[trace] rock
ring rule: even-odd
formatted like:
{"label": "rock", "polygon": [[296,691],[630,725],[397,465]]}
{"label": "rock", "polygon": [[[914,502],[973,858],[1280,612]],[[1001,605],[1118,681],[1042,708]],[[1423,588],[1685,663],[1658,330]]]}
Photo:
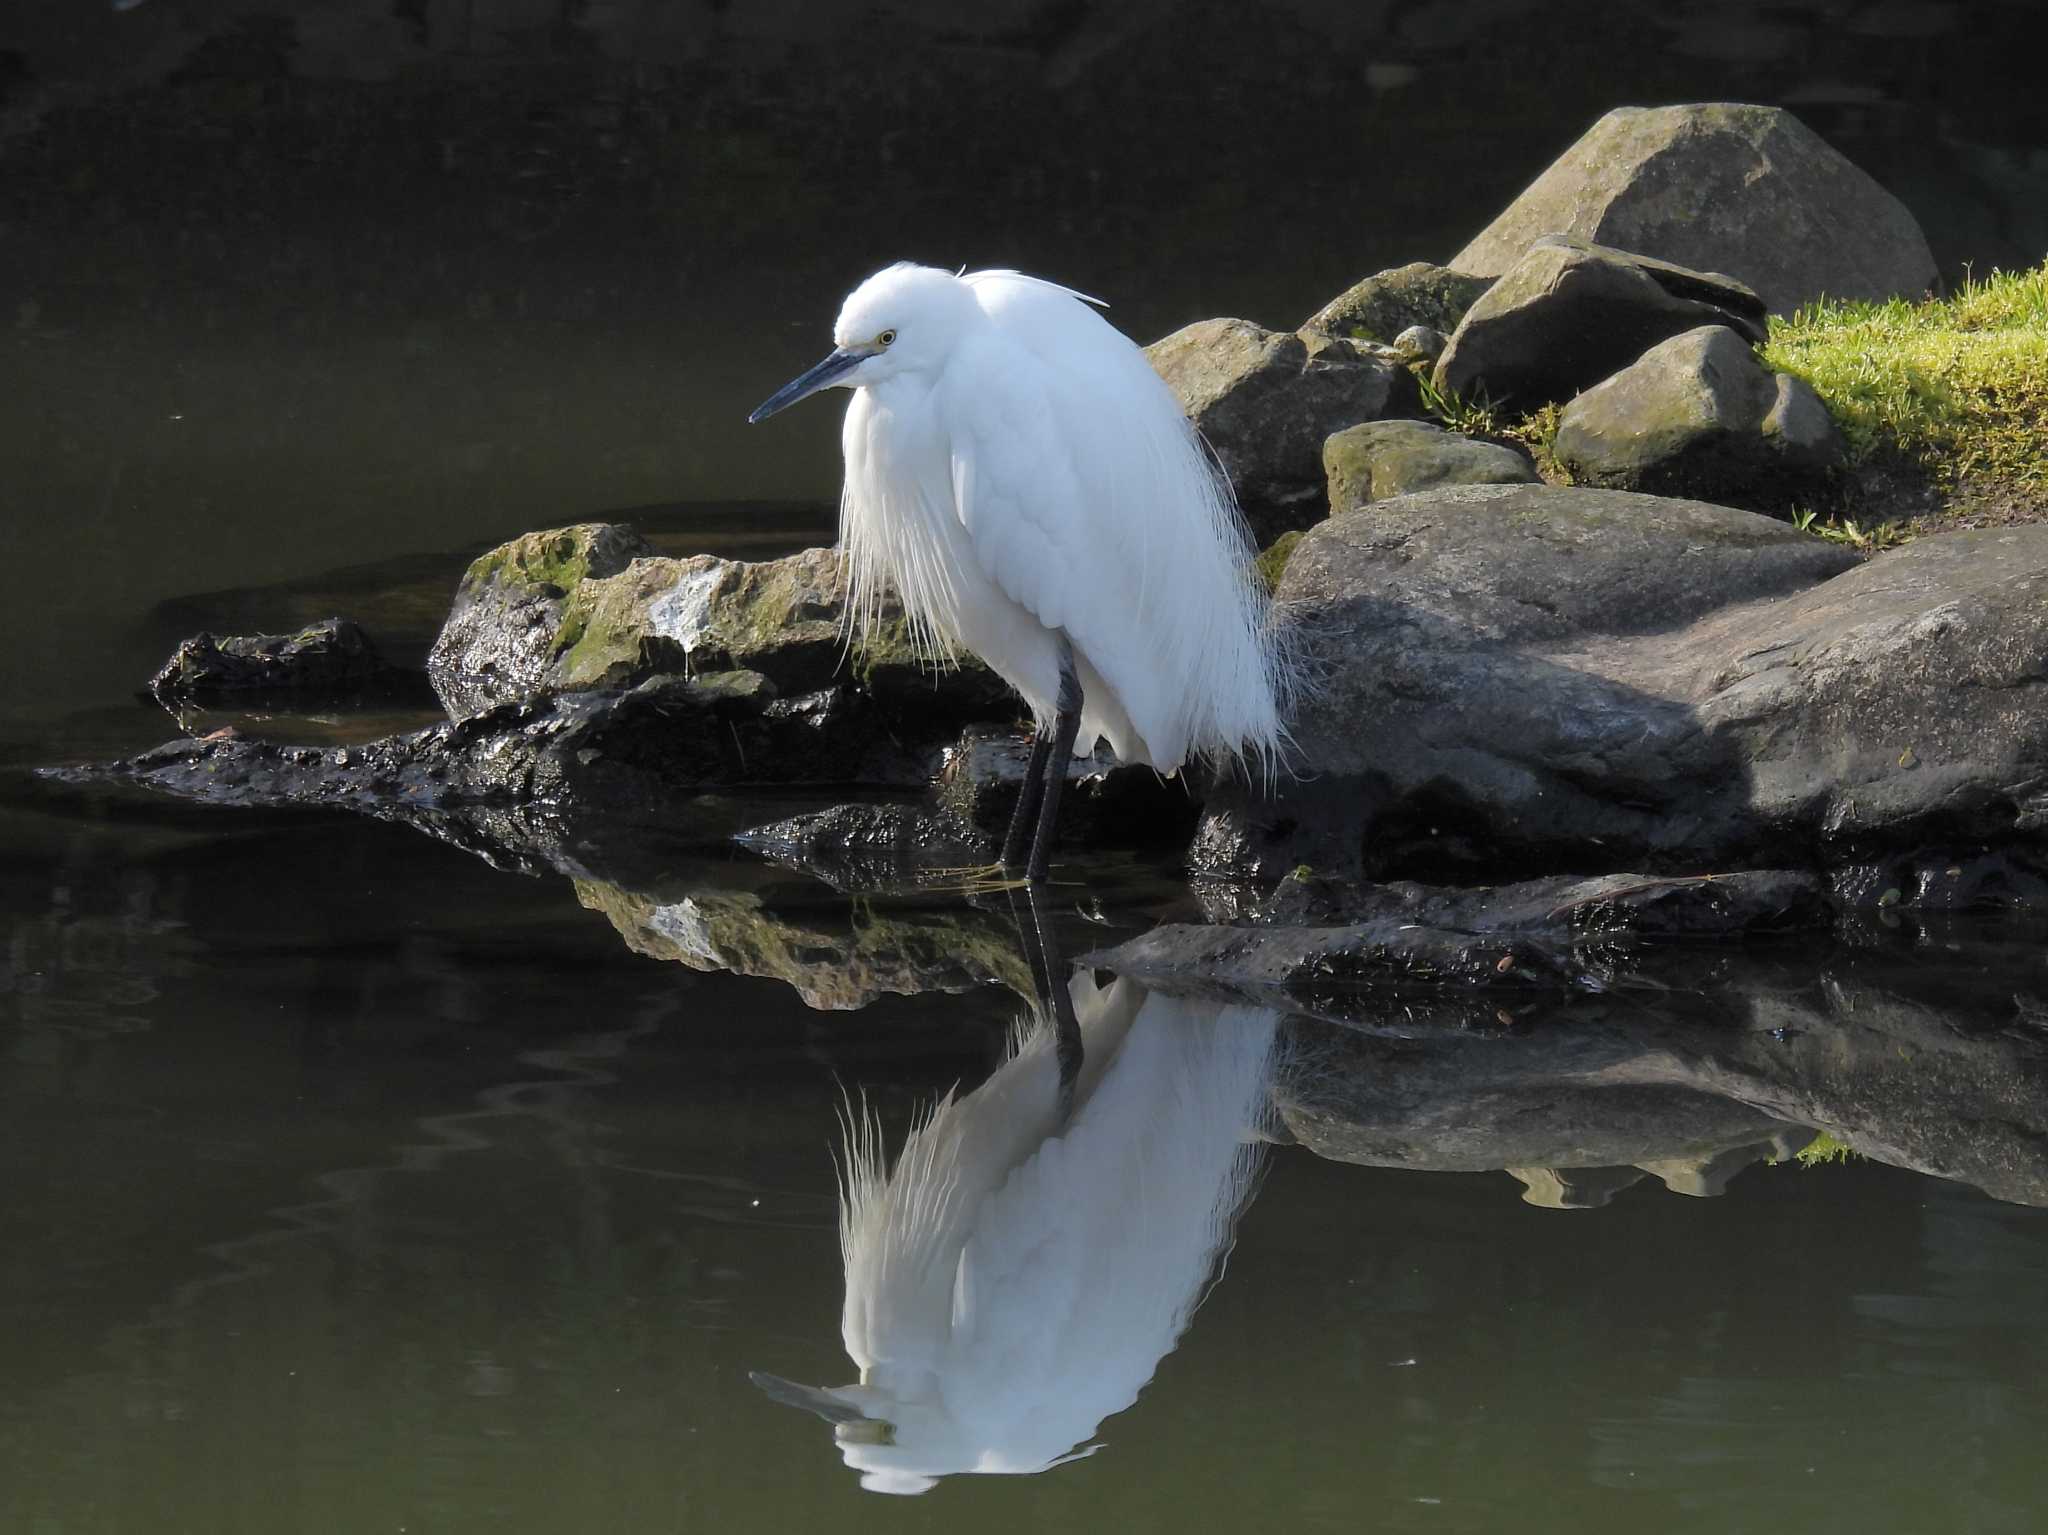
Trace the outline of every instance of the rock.
{"label": "rock", "polygon": [[289,634],[217,637],[205,632],[183,641],[149,684],[151,692],[164,701],[200,698],[240,692],[350,692],[387,678],[391,672],[360,625],[338,616]]}
{"label": "rock", "polygon": [[1331,511],[1342,511],[1410,492],[1453,484],[1534,483],[1539,479],[1527,455],[1499,444],[1475,440],[1422,421],[1382,421],[1362,424],[1332,435],[1324,444],[1323,455]]}
{"label": "rock", "polygon": [[1572,400],[1560,415],[1553,453],[1578,483],[1780,507],[1844,463],[1844,440],[1816,394],[1802,379],[1767,369],[1747,342],[1727,327],[1707,325],[1653,346],[1636,362]]}
{"label": "rock", "polygon": [[1448,343],[1448,337],[1441,331],[1424,325],[1412,325],[1400,332],[1392,344],[1393,350],[1409,365],[1434,364]]}
{"label": "rock", "polygon": [[2036,845],[2048,826],[2048,717],[2034,697],[2048,673],[2048,526],[1965,531],[1924,539],[1864,563],[1763,517],[1701,503],[1607,491],[1532,486],[1455,488],[1412,495],[1337,516],[1306,535],[1291,557],[1276,600],[1322,682],[1295,722],[1301,779],[1268,804],[1220,790],[1198,834],[1197,866],[1222,873],[1275,873],[1305,862],[1332,873],[1443,880],[1453,868],[1489,880],[1563,870],[1727,868],[1799,848],[1818,863],[1852,863],[1913,846]]}
{"label": "rock", "polygon": [[1436,389],[1524,411],[1570,398],[1637,360],[1652,345],[1702,325],[1726,325],[1756,343],[1765,339],[1765,310],[1757,295],[1730,277],[1682,268],[1613,248],[1552,235],[1534,243],[1467,312],[1432,372]]}
{"label": "rock", "polygon": [[65,771],[69,779],[126,781],[218,804],[266,806],[333,806],[400,820],[482,806],[541,804],[590,818],[665,812],[709,784],[864,783],[898,788],[925,784],[937,763],[937,749],[907,747],[871,700],[843,689],[779,699],[759,676],[727,673],[700,677],[656,676],[621,692],[570,692],[499,706],[483,714],[357,745],[330,747],[292,746],[221,731],[198,740],[179,740],[127,760]]}
{"label": "rock", "polygon": [[[1757,665],[1793,693],[1802,652],[1770,658],[1777,625],[1795,623],[1788,601],[1857,564],[1854,556],[1758,515],[1700,503],[1615,492],[1530,485],[1439,488],[1338,515],[1308,533],[1293,552],[1276,599],[1321,682],[1295,720],[1299,778],[1268,805],[1226,788],[1213,801],[1198,840],[1197,865],[1220,872],[1272,874],[1305,862],[1330,872],[1443,879],[1454,868],[1488,880],[1577,869],[1723,867],[1824,812],[1757,800],[1749,756],[1767,756],[1783,719],[1707,718],[1741,669]],[[1840,782],[1819,742],[1795,759],[1819,795]]]}
{"label": "rock", "polygon": [[1507,273],[1535,240],[1557,232],[1696,268],[1732,273],[1761,294],[1771,311],[1782,315],[1824,296],[1848,300],[1920,295],[1936,282],[1936,267],[1925,237],[1906,207],[1784,109],[1753,105],[1710,103],[1609,111],[1450,262],[1455,270],[1491,276]]}
{"label": "rock", "polygon": [[703,556],[672,560],[643,553],[622,560],[630,545],[594,542],[588,570],[579,577],[574,566],[549,565],[544,582],[529,575],[527,549],[553,550],[593,542],[591,528],[525,536],[473,564],[434,652],[432,676],[451,713],[460,718],[497,705],[560,693],[628,688],[652,677],[690,672],[743,672],[762,677],[776,693],[794,698],[852,685],[879,702],[910,739],[936,745],[971,720],[1012,717],[1019,706],[1002,681],[971,656],[937,669],[916,656],[898,603],[884,602],[873,634],[848,648],[844,558],[834,549],[812,549],[772,561],[746,562]]}
{"label": "rock", "polygon": [[1279,532],[1314,521],[1322,512],[1321,446],[1328,435],[1350,425],[1412,410],[1419,400],[1413,377],[1391,352],[1321,334],[1278,334],[1244,320],[1218,319],[1193,324],[1147,347],[1147,356],[1174,391],[1220,461],[1261,546]]}
{"label": "rock", "polygon": [[1309,914],[1315,925],[1293,925],[1296,902],[1330,897],[1299,876],[1285,879],[1252,926],[1167,925],[1086,960],[1151,985],[1185,986],[1191,982],[1282,1004],[1335,987],[1402,982],[1463,990],[1608,989],[1657,957],[1633,952],[1642,939],[1717,938],[1826,926],[1832,913],[1818,877],[1801,871],[1763,870],[1681,878],[1616,873],[1592,878],[1558,877],[1476,890],[1402,883],[1347,888]]}
{"label": "rock", "polygon": [[568,597],[586,577],[612,575],[653,550],[631,529],[621,525],[594,523],[523,535],[472,562],[428,658],[428,675],[437,695],[453,719],[469,718],[499,704],[537,695],[555,658]]}
{"label": "rock", "polygon": [[[1060,807],[1059,840],[1070,845],[1126,847],[1185,843],[1193,831],[1198,805],[1183,774],[1167,780],[1150,768],[1120,766],[1105,744],[1089,757],[1077,756],[1070,762]],[[1028,761],[1031,741],[1022,731],[973,729],[948,750],[937,777],[936,796],[939,813],[959,826],[974,829],[994,842],[1006,832]]]}
{"label": "rock", "polygon": [[1490,277],[1416,261],[1367,277],[1327,304],[1303,324],[1302,331],[1359,339],[1399,342],[1400,336],[1413,328],[1425,328],[1446,333],[1454,329],[1466,311],[1491,284]]}
{"label": "rock", "polygon": [[884,995],[969,991],[993,984],[1006,987],[1029,1000],[1033,995],[1029,968],[1007,920],[969,907],[855,913],[842,907],[779,911],[766,893],[701,884],[686,891],[631,892],[600,882],[578,879],[575,892],[581,905],[605,915],[633,951],[703,972],[726,972],[782,980],[811,1008],[835,1012],[862,1008]]}
{"label": "rock", "polygon": [[844,804],[748,829],[734,836],[735,842],[767,860],[800,871],[844,891],[866,891],[919,883],[934,868],[957,868],[988,861],[994,854],[991,836],[950,816],[901,802]]}

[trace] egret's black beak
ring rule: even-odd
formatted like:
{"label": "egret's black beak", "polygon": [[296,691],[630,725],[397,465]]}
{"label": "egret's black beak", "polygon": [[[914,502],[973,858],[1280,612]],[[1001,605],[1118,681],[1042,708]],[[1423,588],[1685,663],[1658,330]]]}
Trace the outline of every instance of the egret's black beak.
{"label": "egret's black beak", "polygon": [[836,348],[831,354],[777,391],[752,412],[748,418],[750,424],[759,423],[814,393],[833,384],[865,359],[865,354]]}
{"label": "egret's black beak", "polygon": [[824,1390],[794,1382],[765,1372],[751,1371],[748,1378],[758,1389],[777,1402],[811,1412],[836,1426],[860,1423],[867,1421],[859,1409]]}

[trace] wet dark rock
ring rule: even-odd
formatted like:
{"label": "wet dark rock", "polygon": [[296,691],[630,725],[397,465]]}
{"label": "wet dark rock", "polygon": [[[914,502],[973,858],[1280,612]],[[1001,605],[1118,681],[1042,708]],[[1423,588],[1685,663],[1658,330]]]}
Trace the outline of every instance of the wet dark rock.
{"label": "wet dark rock", "polygon": [[1553,453],[1577,483],[1781,507],[1844,464],[1843,437],[1811,386],[1791,374],[1775,373],[1760,362],[1748,342],[1726,327],[1708,325],[1650,347],[1637,361],[1569,402],[1559,418]]}
{"label": "wet dark rock", "polygon": [[393,674],[361,627],[350,619],[334,617],[289,634],[217,637],[205,632],[183,641],[150,682],[150,691],[164,701],[203,699],[234,693],[351,693],[392,679]]}
{"label": "wet dark rock", "polygon": [[1226,788],[1213,798],[1197,841],[1197,868],[1268,878],[1304,862],[1337,875],[1499,878],[1571,868],[1687,872],[1754,862],[1851,863],[1912,846],[2036,843],[2048,826],[2048,716],[2034,699],[2048,664],[2048,528],[1964,531],[1921,540],[1865,563],[1764,517],[1701,503],[1599,490],[1506,485],[1428,491],[1337,516],[1306,534],[1289,559],[1277,598],[1321,678],[1295,723],[1301,777],[1267,803]]}
{"label": "wet dark rock", "polygon": [[984,863],[994,856],[993,838],[980,829],[963,825],[958,819],[904,802],[867,802],[838,805],[746,830],[734,840],[754,853],[843,890],[870,890],[914,881],[932,869]]}
{"label": "wet dark rock", "polygon": [[1365,423],[1332,435],[1324,444],[1323,454],[1331,511],[1344,511],[1391,497],[1450,484],[1537,483],[1538,477],[1529,456],[1513,448],[1470,438],[1428,422],[1401,420]]}
{"label": "wet dark rock", "polygon": [[1328,303],[1301,326],[1302,331],[1399,344],[1400,335],[1417,327],[1444,333],[1454,330],[1466,311],[1491,284],[1492,278],[1422,262],[1415,262],[1370,275]]}
{"label": "wet dark rock", "polygon": [[1457,271],[1493,276],[1507,273],[1539,238],[1558,232],[1691,267],[1731,273],[1758,292],[1773,312],[1784,314],[1824,296],[1839,299],[1917,297],[1935,281],[1936,267],[1924,235],[1906,207],[1784,109],[1724,102],[1609,111],[1451,261]]}
{"label": "wet dark rock", "polygon": [[441,809],[464,805],[536,803],[573,806],[589,816],[658,809],[709,784],[865,782],[899,786],[925,782],[937,753],[906,749],[868,699],[839,690],[782,700],[756,675],[728,673],[697,678],[656,677],[621,693],[568,693],[495,707],[484,714],[354,746],[297,747],[223,731],[198,740],[180,740],[121,762],[65,771],[63,777],[128,781],[214,803],[249,805],[330,805],[378,813],[382,807]]}
{"label": "wet dark rock", "polygon": [[1526,411],[1550,402],[1567,400],[1634,362],[1652,345],[1700,326],[1724,324],[1755,343],[1765,338],[1765,309],[1758,295],[1731,277],[1671,265],[1622,250],[1551,235],[1535,242],[1466,313],[1436,364],[1432,381],[1444,393]]}
{"label": "wet dark rock", "polygon": [[1397,356],[1384,349],[1312,332],[1295,334],[1268,331],[1245,320],[1215,319],[1190,325],[1146,348],[1149,359],[1172,388],[1218,458],[1261,545],[1284,529],[1308,525],[1323,513],[1322,442],[1332,433],[1357,423],[1410,412],[1420,403],[1414,380]]}
{"label": "wet dark rock", "polygon": [[1607,989],[1640,965],[1633,946],[1644,939],[1724,938],[1826,926],[1832,911],[1817,876],[1800,871],[1762,870],[1679,878],[1617,873],[1589,878],[1559,877],[1491,888],[1433,887],[1404,882],[1387,885],[1333,885],[1310,876],[1285,878],[1247,926],[1168,925],[1091,958],[1091,962],[1153,985],[1184,986],[1191,982],[1264,998],[1366,984],[1412,983],[1435,987],[1513,991],[1549,988]]}
{"label": "wet dark rock", "polygon": [[[1185,843],[1192,832],[1199,806],[1183,775],[1167,780],[1150,768],[1120,766],[1105,744],[1089,757],[1076,756],[1069,765],[1059,820],[1060,840],[1067,845],[1126,847]],[[987,837],[991,846],[1006,832],[1029,760],[1030,736],[1018,730],[968,730],[946,756],[935,783],[938,812],[952,823]]]}
{"label": "wet dark rock", "polygon": [[524,535],[476,559],[465,575],[428,660],[429,679],[451,717],[459,719],[538,694],[560,648],[569,595],[587,578],[611,576],[653,550],[630,527],[593,523]]}

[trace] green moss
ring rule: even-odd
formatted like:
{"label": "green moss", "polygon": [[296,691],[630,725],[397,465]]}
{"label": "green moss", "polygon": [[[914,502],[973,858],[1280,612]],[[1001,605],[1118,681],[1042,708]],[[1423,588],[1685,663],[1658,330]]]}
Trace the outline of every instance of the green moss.
{"label": "green moss", "polygon": [[[1851,482],[1903,471],[1947,501],[1960,495],[1997,497],[2021,515],[2048,516],[2048,512],[2048,264],[2038,268],[1969,281],[1945,299],[1816,304],[1774,324],[1761,356],[1771,366],[1807,379],[1833,414],[1847,441]],[[1853,495],[1834,511],[1845,516],[1863,509]]]}
{"label": "green moss", "polygon": [[1284,533],[1257,557],[1256,566],[1269,591],[1277,590],[1287,564],[1304,535],[1300,529]]}
{"label": "green moss", "polygon": [[1861,1154],[1823,1130],[1796,1154],[1796,1160],[1804,1167],[1810,1168],[1832,1164],[1839,1164],[1861,1159]]}
{"label": "green moss", "polygon": [[468,569],[464,579],[465,586],[478,586],[492,581],[535,588],[551,588],[558,593],[571,592],[589,573],[592,544],[607,525],[585,524],[567,528],[526,534],[477,558]]}

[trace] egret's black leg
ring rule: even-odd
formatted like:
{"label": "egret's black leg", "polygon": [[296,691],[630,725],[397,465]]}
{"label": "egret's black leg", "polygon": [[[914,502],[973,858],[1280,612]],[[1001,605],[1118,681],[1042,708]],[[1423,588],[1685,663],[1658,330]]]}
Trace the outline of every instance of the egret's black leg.
{"label": "egret's black leg", "polygon": [[1022,861],[1029,847],[1029,839],[1036,822],[1043,790],[1046,764],[1051,750],[1050,737],[1034,732],[1029,763],[1020,784],[1019,795],[999,859],[1004,868],[1014,868]]}
{"label": "egret's black leg", "polygon": [[1051,1019],[1055,1032],[1055,1055],[1058,1072],[1058,1117],[1063,1126],[1072,1115],[1079,1075],[1084,1061],[1084,1048],[1065,969],[1061,960],[1056,931],[1038,887],[1027,885],[1025,893],[1029,907],[1036,958],[1033,969],[1035,987],[1039,989],[1042,1015]]}
{"label": "egret's black leg", "polygon": [[1056,721],[1045,771],[1042,799],[1026,877],[1033,884],[1046,881],[1059,804],[1080,723],[1083,695],[1074,663],[1071,642],[1061,636],[1059,689]]}

